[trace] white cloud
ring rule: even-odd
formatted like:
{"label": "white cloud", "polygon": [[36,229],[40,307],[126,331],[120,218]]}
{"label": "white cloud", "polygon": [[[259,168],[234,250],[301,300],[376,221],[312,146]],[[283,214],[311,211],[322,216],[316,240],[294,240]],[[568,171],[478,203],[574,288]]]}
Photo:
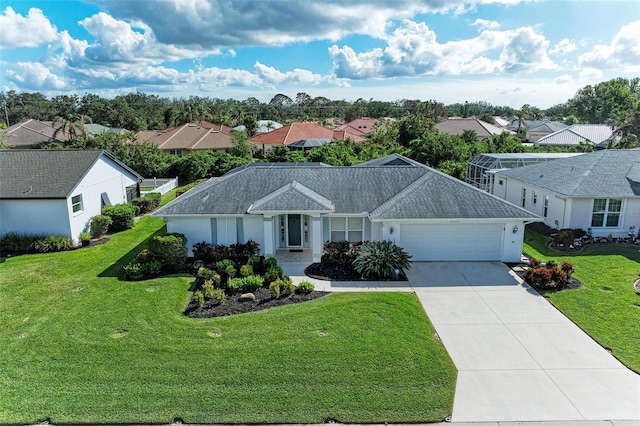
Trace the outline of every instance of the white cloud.
{"label": "white cloud", "polygon": [[574,79],[573,78],[571,75],[564,75],[557,77],[554,79],[554,83],[557,84],[559,84],[572,83]]}
{"label": "white cloud", "polygon": [[333,62],[335,77],[357,79],[425,75],[450,75],[483,74],[505,72],[528,72],[544,69],[556,69],[557,67],[548,56],[549,41],[530,26],[507,31],[484,30],[476,38],[439,43],[436,34],[424,23],[418,23],[405,19],[400,26],[387,38],[387,45],[384,49],[378,48],[358,53],[346,45],[340,48],[335,45],[328,49]]}
{"label": "white cloud", "polygon": [[557,43],[553,48],[548,51],[550,55],[562,56],[574,51],[578,48],[576,42],[565,37],[564,39]]}
{"label": "white cloud", "polygon": [[600,70],[613,69],[617,69],[622,72],[635,72],[640,71],[640,21],[636,21],[623,26],[620,30],[614,37],[609,45],[597,45],[590,51],[580,56],[578,61],[581,66],[594,68]]}
{"label": "white cloud", "polygon": [[474,26],[478,26],[479,27],[479,31],[488,30],[494,30],[499,29],[501,25],[497,21],[493,21],[482,19],[477,19],[470,25]]}
{"label": "white cloud", "polygon": [[34,48],[46,43],[54,41],[57,37],[57,30],[44,15],[40,9],[34,8],[29,9],[27,16],[23,16],[15,12],[12,7],[8,6],[0,16],[0,48],[18,47],[25,48]]}
{"label": "white cloud", "polygon": [[63,77],[51,73],[49,69],[42,64],[34,62],[17,62],[12,69],[7,71],[7,80],[18,84],[23,88],[30,90],[63,90],[68,89],[72,83]]}
{"label": "white cloud", "polygon": [[256,62],[254,66],[255,74],[264,82],[268,84],[319,84],[322,78],[319,74],[315,74],[307,70],[299,69],[283,73],[272,67]]}

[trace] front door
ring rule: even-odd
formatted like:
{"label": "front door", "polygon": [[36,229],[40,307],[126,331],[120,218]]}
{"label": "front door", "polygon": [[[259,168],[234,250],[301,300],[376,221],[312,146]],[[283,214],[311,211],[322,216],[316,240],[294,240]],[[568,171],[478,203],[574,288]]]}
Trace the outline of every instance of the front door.
{"label": "front door", "polygon": [[287,217],[288,239],[288,246],[298,247],[302,246],[302,231],[301,214],[288,214]]}

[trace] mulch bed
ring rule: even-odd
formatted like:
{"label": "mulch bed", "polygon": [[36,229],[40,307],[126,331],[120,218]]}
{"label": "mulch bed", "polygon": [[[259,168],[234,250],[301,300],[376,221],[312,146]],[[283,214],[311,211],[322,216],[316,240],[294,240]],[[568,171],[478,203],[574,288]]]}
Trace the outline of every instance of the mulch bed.
{"label": "mulch bed", "polygon": [[219,304],[215,301],[207,301],[204,306],[200,307],[190,300],[184,312],[185,315],[192,318],[206,318],[226,316],[257,311],[285,305],[300,303],[319,298],[328,294],[331,292],[316,291],[306,294],[298,294],[282,295],[277,299],[272,298],[269,290],[265,288],[260,288],[253,293],[256,298],[254,301],[239,301],[240,294],[227,295],[227,299],[224,304]]}
{"label": "mulch bed", "polygon": [[[330,265],[321,263],[313,263],[305,269],[305,274],[312,278],[329,281],[367,281],[359,273],[349,266]],[[382,280],[375,280],[378,281],[407,281],[405,274],[401,272],[398,279]]]}

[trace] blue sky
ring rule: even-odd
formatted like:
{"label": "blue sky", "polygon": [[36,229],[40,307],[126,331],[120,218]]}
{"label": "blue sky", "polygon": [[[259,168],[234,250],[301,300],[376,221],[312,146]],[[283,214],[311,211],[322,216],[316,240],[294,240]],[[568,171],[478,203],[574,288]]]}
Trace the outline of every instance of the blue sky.
{"label": "blue sky", "polygon": [[171,97],[200,96],[245,99],[252,96],[266,102],[279,92],[294,98],[297,93],[352,101],[360,98],[380,100],[433,99],[446,103],[481,100],[517,108],[526,103],[543,108],[564,102],[583,86],[614,78],[640,76],[640,3],[636,0],[613,1],[437,0],[320,1],[309,0],[0,0],[0,90],[39,91],[47,95],[96,93],[106,97],[137,91]]}

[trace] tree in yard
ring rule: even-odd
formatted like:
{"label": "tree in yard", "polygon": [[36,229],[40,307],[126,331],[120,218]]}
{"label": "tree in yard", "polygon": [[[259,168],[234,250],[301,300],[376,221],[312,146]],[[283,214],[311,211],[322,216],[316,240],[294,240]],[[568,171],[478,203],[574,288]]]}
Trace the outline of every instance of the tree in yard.
{"label": "tree in yard", "polygon": [[80,114],[72,114],[63,118],[59,116],[54,119],[52,125],[54,129],[54,133],[53,134],[54,138],[60,134],[68,134],[70,140],[76,140],[80,136],[87,134],[87,130],[84,124],[92,122],[90,117]]}
{"label": "tree in yard", "polygon": [[246,132],[242,131],[234,131],[231,136],[233,147],[229,151],[230,154],[234,156],[247,159],[251,159],[252,155],[252,145],[248,141],[248,137]]}

